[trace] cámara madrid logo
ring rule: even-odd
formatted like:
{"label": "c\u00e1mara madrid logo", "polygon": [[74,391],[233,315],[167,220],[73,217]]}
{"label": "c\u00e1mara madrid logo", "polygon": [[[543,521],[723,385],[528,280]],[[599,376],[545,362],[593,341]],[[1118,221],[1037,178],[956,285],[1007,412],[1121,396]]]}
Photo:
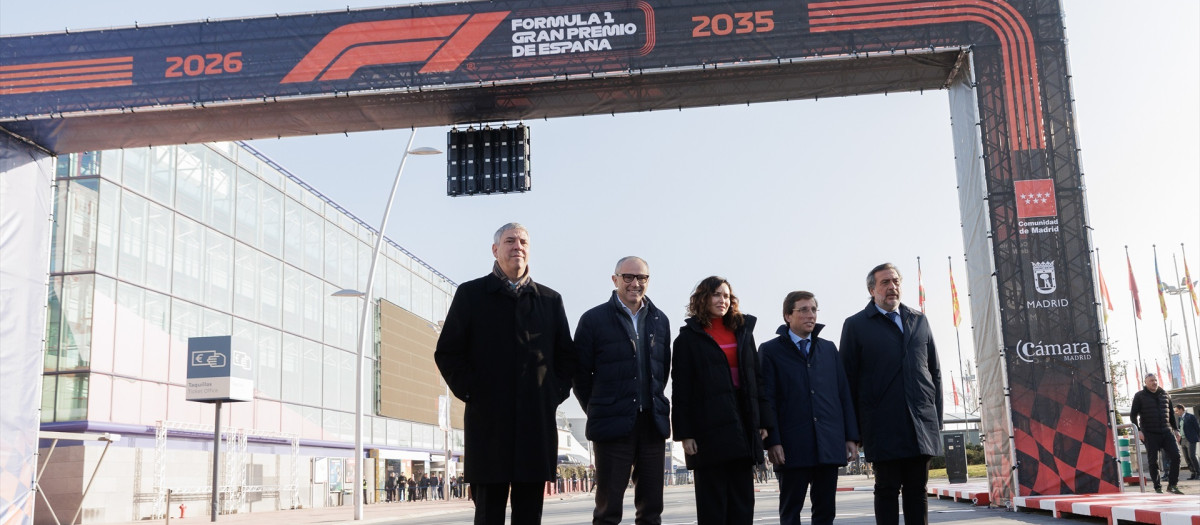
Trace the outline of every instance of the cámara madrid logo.
{"label": "c\u00e1mara madrid logo", "polygon": [[1051,343],[1035,342],[1031,341],[1027,342],[1022,340],[1017,343],[1017,355],[1024,361],[1033,363],[1035,358],[1044,357],[1057,357],[1064,361],[1091,360],[1091,351],[1089,343],[1085,342]]}

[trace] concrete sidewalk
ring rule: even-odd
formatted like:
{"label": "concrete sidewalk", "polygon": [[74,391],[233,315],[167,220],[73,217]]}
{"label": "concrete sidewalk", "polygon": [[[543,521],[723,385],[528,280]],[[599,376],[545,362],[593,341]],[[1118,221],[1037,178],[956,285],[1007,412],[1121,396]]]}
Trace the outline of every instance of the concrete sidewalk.
{"label": "concrete sidewalk", "polygon": [[[222,524],[261,525],[381,525],[399,523],[416,523],[421,518],[428,518],[453,513],[472,513],[475,505],[469,500],[456,499],[447,501],[427,501],[396,503],[377,503],[364,506],[363,521],[354,521],[351,505],[226,515],[219,516],[217,522]],[[838,485],[840,491],[870,491],[874,484],[874,478],[863,475],[839,476]],[[171,518],[170,523],[175,525],[202,524],[211,522],[193,502],[189,506],[189,516],[185,519]],[[547,496],[545,502],[581,498],[589,499],[595,497],[593,492],[572,492]],[[1180,487],[1188,494],[1200,494],[1200,481],[1180,481]],[[774,479],[755,485],[756,492],[778,492],[778,486]],[[166,523],[166,520],[141,520],[121,523],[116,525],[141,525]],[[693,491],[692,485],[667,486],[668,491]],[[1019,521],[1020,513],[1011,513],[1011,518]],[[1137,487],[1127,487],[1132,492],[1137,492]],[[931,484],[944,481],[931,479]],[[172,514],[178,516],[177,507]],[[427,524],[433,520],[419,521]],[[846,495],[853,492],[839,492]]]}
{"label": "concrete sidewalk", "polygon": [[[336,524],[379,525],[394,523],[398,520],[412,520],[454,513],[475,511],[473,502],[465,499],[450,500],[380,503],[372,503],[363,507],[363,521],[353,521],[352,505],[223,515],[218,516],[217,524],[266,525],[332,525]],[[210,516],[199,513],[207,510],[207,501],[202,511],[191,502],[188,509],[188,516],[184,519],[173,517],[169,520],[172,525],[196,525],[210,523]],[[594,497],[594,493],[580,492],[554,494],[545,498],[546,503],[562,499]],[[114,525],[135,525],[166,524],[167,519],[124,522]],[[173,516],[178,516],[178,508],[173,508]]]}
{"label": "concrete sidewalk", "polygon": [[[474,504],[470,500],[457,499],[446,501],[426,501],[395,503],[377,503],[364,505],[363,521],[354,521],[351,505],[224,515],[218,516],[217,524],[261,525],[332,525],[336,524],[361,525],[381,525],[395,523],[399,520],[415,522],[420,518],[427,518],[453,513],[474,512]],[[172,525],[196,525],[210,523],[209,515],[200,513],[207,510],[207,502],[202,506],[197,506],[195,502],[188,502],[188,516],[183,520],[173,516],[170,521]],[[839,488],[865,488],[869,490],[875,481],[862,475],[839,476]],[[571,492],[547,496],[545,502],[578,498],[594,498],[594,492]],[[778,485],[773,479],[766,483],[756,484],[755,490],[759,492],[776,492]],[[166,519],[123,522],[115,525],[133,525],[166,524]],[[671,491],[693,491],[691,484],[666,487]],[[178,515],[178,508],[173,508],[172,516]]]}

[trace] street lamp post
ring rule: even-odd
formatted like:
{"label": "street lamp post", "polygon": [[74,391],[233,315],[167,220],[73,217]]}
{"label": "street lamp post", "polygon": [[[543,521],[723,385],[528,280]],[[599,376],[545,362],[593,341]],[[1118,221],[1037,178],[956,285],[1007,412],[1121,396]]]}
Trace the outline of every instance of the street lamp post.
{"label": "street lamp post", "polygon": [[[452,454],[451,441],[452,429],[450,412],[452,400],[451,393],[448,385],[443,378],[444,387],[444,396],[440,396],[439,403],[439,424],[444,432],[444,469],[442,483],[442,488],[445,502],[451,502],[450,483],[450,466]],[[429,322],[429,327],[440,336],[444,324],[444,320],[435,324]]]}
{"label": "street lamp post", "polygon": [[412,149],[415,133],[415,129],[411,135],[396,173],[375,242],[365,290],[361,292],[354,290],[340,290],[332,295],[342,297],[360,297],[364,299],[358,336],[355,382],[355,433],[354,449],[355,465],[352,485],[354,513],[354,520],[363,520],[363,494],[362,487],[365,482],[364,461],[363,430],[364,409],[363,378],[366,339],[375,271],[381,250],[384,235],[399,182],[409,154],[418,155],[426,155],[441,154],[439,150],[427,147]]}

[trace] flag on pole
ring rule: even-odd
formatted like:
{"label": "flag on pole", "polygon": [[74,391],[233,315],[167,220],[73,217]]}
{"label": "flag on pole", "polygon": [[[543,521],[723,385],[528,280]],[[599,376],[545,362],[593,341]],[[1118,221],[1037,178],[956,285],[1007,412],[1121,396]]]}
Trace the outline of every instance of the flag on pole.
{"label": "flag on pole", "polygon": [[918,256],[918,275],[919,297],[919,306],[922,313],[925,313],[926,294],[924,288],[922,275],[920,263],[920,259]]}
{"label": "flag on pole", "polygon": [[1186,252],[1184,252],[1183,257],[1185,272],[1186,287],[1190,295],[1191,301],[1196,315],[1200,315],[1200,302],[1197,301],[1197,296],[1194,284],[1189,271],[1186,259]]}
{"label": "flag on pole", "polygon": [[956,288],[951,265],[950,272],[950,281],[952,297],[952,307],[953,323],[956,328],[959,327],[961,319],[961,315],[957,291]]}
{"label": "flag on pole", "polygon": [[1142,312],[1138,290],[1132,269],[1131,262],[1127,253],[1127,264],[1129,272],[1129,285],[1134,304],[1135,312],[1137,319],[1142,319]]}
{"label": "flag on pole", "polygon": [[951,373],[950,377],[952,385],[954,404],[956,407],[959,406],[959,395],[957,387],[952,374]]}
{"label": "flag on pole", "polygon": [[1108,318],[1108,312],[1113,310],[1113,306],[1103,274],[1097,258],[1097,268],[1099,279],[1100,292],[1104,308],[1102,309],[1104,317],[1104,321],[1107,322]]}
{"label": "flag on pole", "polygon": [[1159,272],[1156,252],[1155,250],[1154,260],[1155,272],[1157,284],[1157,292],[1160,303],[1160,307],[1164,320],[1167,319],[1168,315],[1167,306],[1164,293],[1167,285],[1161,279]]}

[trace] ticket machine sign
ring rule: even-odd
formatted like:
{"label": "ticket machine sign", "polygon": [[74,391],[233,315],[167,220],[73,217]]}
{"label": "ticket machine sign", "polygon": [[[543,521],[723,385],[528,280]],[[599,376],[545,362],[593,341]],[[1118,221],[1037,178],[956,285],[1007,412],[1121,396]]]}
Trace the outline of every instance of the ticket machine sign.
{"label": "ticket machine sign", "polygon": [[189,337],[188,347],[187,384],[186,399],[190,401],[214,402],[219,401],[251,401],[253,397],[254,379],[253,366],[250,349],[238,340],[229,336]]}

